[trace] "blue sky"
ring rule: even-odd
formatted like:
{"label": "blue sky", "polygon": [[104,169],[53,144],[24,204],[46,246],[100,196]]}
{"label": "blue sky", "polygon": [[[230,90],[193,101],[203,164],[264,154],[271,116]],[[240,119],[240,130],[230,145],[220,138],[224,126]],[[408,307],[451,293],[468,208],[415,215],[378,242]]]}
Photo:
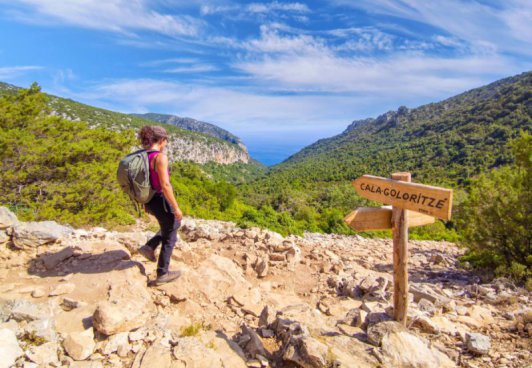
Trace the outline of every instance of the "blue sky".
{"label": "blue sky", "polygon": [[37,80],[44,91],[100,107],[123,112],[159,112],[191,117],[216,124],[241,137],[254,157],[268,164],[276,163],[315,140],[341,133],[352,120],[375,116],[403,105],[413,107],[440,100],[498,79],[530,70],[532,62],[532,0],[491,1],[377,0],[271,1],[263,2],[186,0],[0,0],[0,80],[24,87]]}

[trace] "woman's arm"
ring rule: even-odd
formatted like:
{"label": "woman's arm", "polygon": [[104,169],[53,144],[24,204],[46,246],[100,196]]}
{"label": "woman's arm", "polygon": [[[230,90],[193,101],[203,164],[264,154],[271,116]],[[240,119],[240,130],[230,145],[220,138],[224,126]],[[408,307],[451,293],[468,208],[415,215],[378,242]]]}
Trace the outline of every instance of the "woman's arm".
{"label": "woman's arm", "polygon": [[175,198],[173,190],[168,173],[168,160],[166,155],[162,153],[157,155],[155,164],[156,166],[156,171],[158,175],[164,197],[168,200],[173,209],[176,219],[181,220],[183,215],[179,207]]}

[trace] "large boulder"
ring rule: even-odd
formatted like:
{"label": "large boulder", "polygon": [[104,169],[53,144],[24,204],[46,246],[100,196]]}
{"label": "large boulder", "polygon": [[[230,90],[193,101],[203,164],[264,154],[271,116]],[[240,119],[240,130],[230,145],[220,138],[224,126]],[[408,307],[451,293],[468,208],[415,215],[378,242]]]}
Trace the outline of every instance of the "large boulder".
{"label": "large boulder", "polygon": [[32,249],[47,244],[59,242],[73,232],[72,228],[60,225],[53,221],[46,221],[42,222],[28,222],[16,224],[13,228],[13,242],[16,247],[23,249]]}
{"label": "large boulder", "polygon": [[122,300],[117,303],[110,302],[108,301],[100,303],[97,307],[93,315],[93,323],[96,330],[106,335],[113,335],[122,332],[127,332],[142,326],[149,320],[150,315],[145,309],[147,303],[137,300]]}
{"label": "large boulder", "polygon": [[93,315],[93,325],[96,330],[106,335],[112,335],[123,332],[128,332],[144,325],[150,318],[154,307],[150,294],[146,289],[146,287],[137,280],[129,280],[125,285],[121,284],[111,285],[108,301],[103,302],[98,305]]}
{"label": "large boulder", "polygon": [[403,326],[397,322],[393,321],[389,321],[376,324],[369,327],[367,333],[369,342],[380,347],[383,358],[387,366],[394,367],[427,368],[437,367],[444,368],[456,366],[448,357],[439,351],[433,348],[429,348],[425,342],[418,337],[411,333]]}
{"label": "large boulder", "polygon": [[177,339],[176,343],[177,343],[173,350],[174,359],[178,361],[174,365],[175,367],[184,368],[201,368],[205,367],[214,368],[221,368],[225,366],[217,352],[216,351],[205,346],[201,340],[195,337],[184,337]]}
{"label": "large boulder", "polygon": [[88,358],[94,351],[95,346],[93,329],[91,328],[85,331],[81,332],[75,332],[68,334],[68,335],[63,342],[63,346],[66,352],[69,356],[75,360],[84,360]]}
{"label": "large boulder", "polygon": [[466,340],[467,348],[471,353],[479,355],[483,355],[488,353],[491,346],[490,339],[488,336],[477,333],[468,333],[466,336]]}
{"label": "large boulder", "polygon": [[49,342],[44,344],[36,346],[31,346],[26,352],[26,356],[30,361],[35,363],[39,365],[39,367],[55,366],[59,366],[59,356],[58,358],[59,345],[54,342]]}
{"label": "large boulder", "polygon": [[8,368],[14,365],[18,357],[22,356],[23,352],[18,343],[16,336],[14,332],[8,329],[4,328],[0,328],[0,356],[2,357],[0,360],[0,368]]}
{"label": "large boulder", "polygon": [[0,229],[6,229],[11,227],[18,223],[18,220],[15,214],[5,207],[0,207]]}
{"label": "large boulder", "polygon": [[50,309],[41,304],[36,304],[24,299],[18,299],[7,303],[4,308],[8,310],[11,318],[17,321],[27,321],[29,322],[46,318],[51,315]]}
{"label": "large boulder", "polygon": [[164,346],[158,342],[156,342],[147,349],[143,356],[141,361],[140,368],[149,368],[153,367],[164,368],[171,368],[174,366],[172,360],[172,355],[171,351],[169,347]]}

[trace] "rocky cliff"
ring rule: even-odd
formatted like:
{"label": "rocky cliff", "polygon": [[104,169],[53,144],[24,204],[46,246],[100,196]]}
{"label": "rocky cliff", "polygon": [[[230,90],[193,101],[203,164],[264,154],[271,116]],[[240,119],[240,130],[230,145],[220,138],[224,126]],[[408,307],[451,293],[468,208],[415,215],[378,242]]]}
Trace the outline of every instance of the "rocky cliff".
{"label": "rocky cliff", "polygon": [[155,274],[156,264],[141,257],[136,251],[153,233],[142,230],[142,223],[129,232],[113,232],[100,228],[86,230],[74,229],[51,222],[22,223],[5,208],[0,208],[0,357],[0,367],[64,366],[69,367],[207,367],[212,368],[319,367],[525,367],[531,364],[532,311],[530,293],[503,279],[484,284],[479,277],[457,266],[456,258],[462,251],[448,242],[412,241],[410,261],[410,307],[406,328],[391,320],[392,280],[392,241],[333,235],[309,234],[284,238],[276,233],[255,228],[241,229],[227,222],[184,219],[181,237],[172,257],[171,268],[182,271],[182,276],[172,283],[157,287],[146,286]]}
{"label": "rocky cliff", "polygon": [[131,115],[161,123],[173,125],[180,128],[205,134],[239,145],[245,150],[245,147],[239,138],[228,131],[217,126],[216,125],[185,117],[181,117],[173,115],[153,113],[147,113],[143,114],[131,114]]}
{"label": "rocky cliff", "polygon": [[210,162],[215,162],[219,164],[247,163],[251,162],[249,154],[246,150],[239,146],[219,140],[209,139],[200,136],[193,139],[187,136],[177,133],[170,132],[170,136],[169,143],[167,147],[168,155],[170,161],[192,161],[200,164],[204,164]]}

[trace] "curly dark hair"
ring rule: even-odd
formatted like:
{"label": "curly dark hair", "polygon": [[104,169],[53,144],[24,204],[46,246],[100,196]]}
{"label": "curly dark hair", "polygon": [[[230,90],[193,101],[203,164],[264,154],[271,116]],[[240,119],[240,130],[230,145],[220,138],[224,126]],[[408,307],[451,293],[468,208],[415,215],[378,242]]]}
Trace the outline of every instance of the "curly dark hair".
{"label": "curly dark hair", "polygon": [[151,147],[155,144],[163,140],[164,139],[168,139],[168,135],[166,131],[163,127],[152,125],[147,125],[142,127],[138,134],[138,138],[140,141],[143,148],[147,149]]}

